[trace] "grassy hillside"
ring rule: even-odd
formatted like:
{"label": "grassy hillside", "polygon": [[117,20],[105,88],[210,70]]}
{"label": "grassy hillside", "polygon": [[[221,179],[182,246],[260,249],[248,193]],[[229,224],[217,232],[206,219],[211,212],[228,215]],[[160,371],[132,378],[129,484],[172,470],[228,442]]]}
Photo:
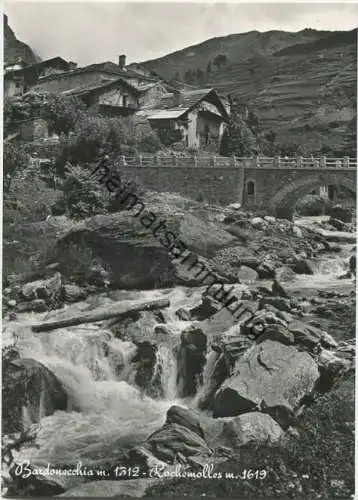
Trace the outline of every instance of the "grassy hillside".
{"label": "grassy hillside", "polygon": [[[354,154],[355,144],[357,48],[357,30],[345,32],[316,31],[307,29],[296,33],[273,31],[262,33],[256,31],[212,39],[202,43],[145,63],[149,68],[170,79],[178,72],[182,78],[186,71],[200,69],[204,74],[196,84],[200,86],[215,86],[221,93],[234,95],[257,111],[263,131],[273,129],[281,142],[294,142],[306,145],[308,150],[317,152],[324,148]],[[227,63],[220,68],[211,65],[211,72],[207,73],[207,65],[219,54],[227,55]]]}

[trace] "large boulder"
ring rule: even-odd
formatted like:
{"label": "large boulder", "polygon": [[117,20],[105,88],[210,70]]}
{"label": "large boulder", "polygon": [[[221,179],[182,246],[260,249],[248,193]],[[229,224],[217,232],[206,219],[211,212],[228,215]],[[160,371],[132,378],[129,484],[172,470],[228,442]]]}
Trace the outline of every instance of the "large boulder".
{"label": "large boulder", "polygon": [[39,362],[32,359],[26,358],[22,359],[15,357],[12,359],[4,359],[3,364],[2,396],[3,398],[3,431],[7,433],[20,432],[25,430],[29,424],[39,422],[41,418],[52,414],[57,410],[66,410],[67,406],[67,395],[58,379],[49,369]]}
{"label": "large boulder", "polygon": [[235,449],[242,447],[252,446],[253,447],[275,445],[279,444],[284,432],[280,425],[267,414],[265,414],[258,412],[249,412],[234,418],[229,421],[225,422],[223,429],[223,438],[226,438],[231,447]]}
{"label": "large boulder", "polygon": [[212,452],[205,441],[203,432],[200,425],[187,416],[182,414],[177,417],[172,416],[167,421],[162,428],[152,434],[146,441],[143,447],[152,455],[159,460],[169,464],[179,463],[183,464],[187,464],[190,459],[200,457],[208,462]]}
{"label": "large boulder", "polygon": [[346,223],[350,223],[352,220],[352,213],[351,209],[345,208],[340,205],[335,205],[335,206],[328,208],[326,212],[330,217],[334,218]]}
{"label": "large boulder", "polygon": [[178,354],[178,364],[177,385],[180,397],[193,396],[202,382],[203,369],[206,362],[207,338],[206,336],[200,328],[194,324],[185,329],[181,335],[181,343]]}
{"label": "large boulder", "polygon": [[198,396],[197,402],[199,409],[211,409],[214,396],[224,380],[230,376],[237,360],[252,346],[252,342],[248,337],[238,334],[228,335],[224,334],[213,340],[211,344],[211,350],[208,356],[205,370],[207,373],[202,387]]}
{"label": "large boulder", "polygon": [[62,302],[64,297],[64,291],[61,274],[58,272],[51,278],[27,283],[22,287],[21,294],[22,298],[27,301],[32,301],[38,299],[44,300],[47,305],[51,305],[58,304]]}
{"label": "large boulder", "polygon": [[268,259],[265,259],[257,268],[258,275],[260,279],[273,279],[275,276],[275,265],[273,261]]}
{"label": "large boulder", "polygon": [[267,340],[261,344],[254,346],[243,355],[236,367],[236,373],[224,382],[216,394],[213,405],[214,417],[221,417],[233,416],[254,411],[262,411],[270,414],[283,426],[288,425],[300,407],[302,399],[312,392],[319,377],[317,365],[308,353],[299,351],[293,347],[286,346],[280,343]]}
{"label": "large boulder", "polygon": [[274,341],[279,342],[285,345],[291,345],[295,342],[293,333],[289,331],[286,327],[280,324],[273,324],[265,327],[264,331],[260,335],[256,337],[256,342],[261,343],[267,340],[271,340]]}
{"label": "large boulder", "polygon": [[202,302],[197,306],[193,308],[189,311],[191,319],[201,321],[217,313],[222,307],[222,305],[214,299],[208,295],[202,297]]}
{"label": "large boulder", "polygon": [[310,350],[313,351],[316,346],[320,343],[323,336],[324,332],[318,328],[311,325],[298,320],[294,320],[288,324],[288,330],[293,334],[296,344],[300,344],[306,347]]}
{"label": "large boulder", "polygon": [[154,341],[144,341],[136,344],[137,346],[137,351],[135,355],[132,359],[132,363],[135,363],[136,367],[135,384],[142,389],[148,394],[154,397],[159,395],[158,392],[160,388],[155,386],[153,383],[153,379],[157,357],[157,346]]}
{"label": "large boulder", "polygon": [[281,296],[279,297],[272,297],[269,296],[261,298],[259,303],[261,308],[265,306],[266,305],[270,305],[281,311],[290,313],[292,309],[290,300],[287,298]]}
{"label": "large boulder", "polygon": [[295,280],[295,272],[288,266],[282,266],[276,269],[275,270],[275,278],[278,282],[283,283],[290,283]]}
{"label": "large boulder", "polygon": [[250,267],[242,265],[239,269],[237,276],[239,280],[239,282],[244,283],[250,283],[256,281],[259,277],[259,273]]}
{"label": "large boulder", "polygon": [[306,259],[297,259],[292,266],[292,270],[297,274],[313,275],[314,273],[313,267],[311,263]]}
{"label": "large boulder", "polygon": [[354,369],[355,360],[353,355],[343,357],[339,355],[339,351],[335,352],[323,349],[317,359],[319,370],[321,375],[320,382],[318,387],[321,392],[329,391],[332,387],[336,378],[341,376],[349,372]]}
{"label": "large boulder", "polygon": [[211,256],[220,249],[235,242],[235,238],[218,226],[187,213],[168,213],[168,207],[157,206],[151,212],[151,205],[138,200],[137,205],[131,210],[109,215],[98,215],[82,221],[58,240],[54,257],[60,263],[63,274],[71,276],[74,271],[73,267],[78,266],[78,258],[71,259],[72,253],[82,254],[98,261],[109,271],[111,284],[118,288],[135,289],[148,289],[179,284],[200,285],[209,265],[205,259]]}

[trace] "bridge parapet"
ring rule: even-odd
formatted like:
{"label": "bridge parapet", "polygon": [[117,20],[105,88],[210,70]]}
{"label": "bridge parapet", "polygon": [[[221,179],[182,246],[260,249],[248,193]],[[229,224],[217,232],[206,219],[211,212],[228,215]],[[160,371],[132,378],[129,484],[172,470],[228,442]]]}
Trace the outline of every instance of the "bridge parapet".
{"label": "bridge parapet", "polygon": [[301,156],[295,157],[238,157],[234,156],[230,157],[217,156],[213,155],[203,156],[191,156],[179,157],[173,154],[164,156],[156,155],[150,155],[128,156],[124,155],[120,156],[115,164],[119,167],[162,167],[185,168],[189,167],[196,168],[236,168],[279,169],[303,169],[307,168],[312,169],[357,169],[357,159],[348,157],[338,158],[329,158],[325,156],[319,157],[305,157]]}

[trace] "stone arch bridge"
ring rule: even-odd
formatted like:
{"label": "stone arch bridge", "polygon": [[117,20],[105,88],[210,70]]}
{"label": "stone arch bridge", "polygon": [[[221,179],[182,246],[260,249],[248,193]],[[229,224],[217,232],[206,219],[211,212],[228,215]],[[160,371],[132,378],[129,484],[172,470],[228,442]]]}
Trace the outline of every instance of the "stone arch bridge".
{"label": "stone arch bridge", "polygon": [[356,194],[356,161],[347,159],[328,161],[324,158],[319,160],[301,160],[301,164],[298,160],[288,160],[265,165],[245,166],[244,171],[242,205],[248,208],[253,207],[266,209],[268,213],[280,218],[292,218],[296,203],[306,195],[324,186],[333,187],[343,187],[354,195]]}
{"label": "stone arch bridge", "polygon": [[167,192],[176,192],[193,199],[221,204],[240,203],[246,208],[257,208],[281,218],[292,218],[295,205],[299,199],[321,186],[342,186],[352,193],[356,194],[356,178],[357,160],[346,157],[338,159],[318,158],[258,158],[192,157],[179,158],[167,157],[140,156],[135,158],[121,157],[116,165],[125,178],[134,180],[151,190]]}

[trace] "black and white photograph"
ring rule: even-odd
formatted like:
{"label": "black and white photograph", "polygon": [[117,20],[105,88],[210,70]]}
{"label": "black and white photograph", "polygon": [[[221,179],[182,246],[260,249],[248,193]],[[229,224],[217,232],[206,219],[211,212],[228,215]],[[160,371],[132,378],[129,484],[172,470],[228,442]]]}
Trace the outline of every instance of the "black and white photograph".
{"label": "black and white photograph", "polygon": [[1,498],[48,498],[59,497],[192,499],[196,498],[326,500],[355,498],[356,205],[357,139],[357,40],[358,2],[253,2],[7,1],[2,7],[3,26],[2,257],[2,365]]}

